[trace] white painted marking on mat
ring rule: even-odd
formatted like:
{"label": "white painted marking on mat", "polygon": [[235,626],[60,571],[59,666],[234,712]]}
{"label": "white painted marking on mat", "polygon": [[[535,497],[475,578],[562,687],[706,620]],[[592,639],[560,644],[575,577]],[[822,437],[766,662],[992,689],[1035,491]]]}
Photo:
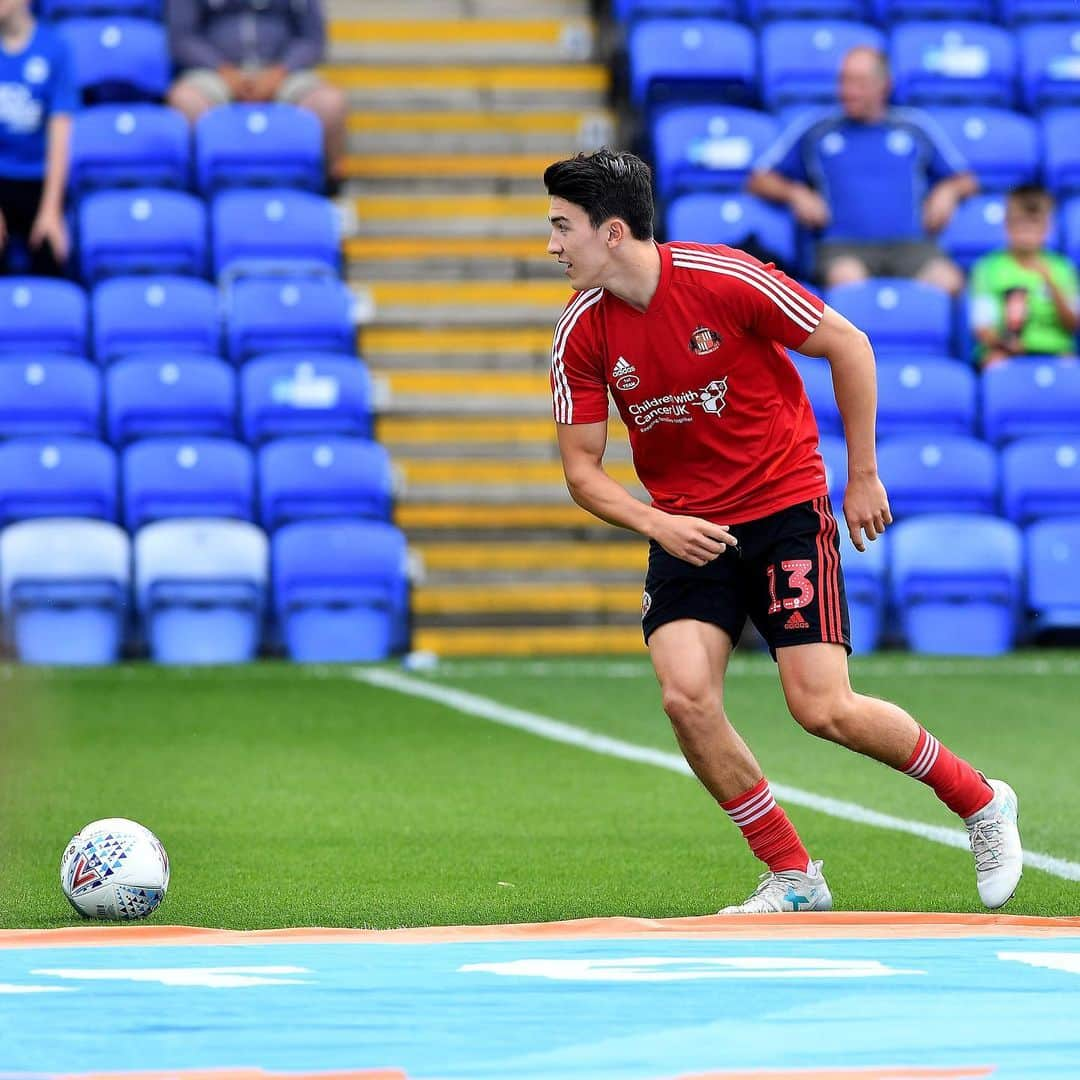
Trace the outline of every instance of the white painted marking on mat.
{"label": "white painted marking on mat", "polygon": [[218,989],[227,989],[269,985],[288,985],[309,983],[313,980],[278,977],[286,975],[311,974],[310,969],[287,966],[249,966],[237,967],[101,969],[36,969],[31,974],[81,981],[117,981],[150,982],[168,986],[202,987]]}
{"label": "white painted marking on mat", "polygon": [[[357,669],[352,670],[352,679],[415,697],[427,698],[463,713],[529,732],[545,738],[620,759],[651,765],[686,775],[693,775],[685,760],[677,754],[635,744],[593,732],[531,712],[502,704],[486,697],[383,669]],[[967,849],[969,845],[966,830],[931,825],[878,812],[858,804],[824,796],[798,788],[770,782],[771,789],[777,799],[845,820],[909,834],[954,848]],[[1080,881],[1080,863],[1033,851],[1025,851],[1024,864],[1067,880]]]}
{"label": "white painted marking on mat", "polygon": [[1080,953],[1048,952],[1026,952],[998,952],[997,957],[1002,960],[1013,961],[1036,967],[1071,973],[1080,975]]}

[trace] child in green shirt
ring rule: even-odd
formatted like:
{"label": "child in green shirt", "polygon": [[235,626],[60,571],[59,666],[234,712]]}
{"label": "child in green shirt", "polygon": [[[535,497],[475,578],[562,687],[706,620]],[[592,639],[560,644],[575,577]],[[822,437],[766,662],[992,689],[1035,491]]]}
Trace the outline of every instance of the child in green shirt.
{"label": "child in green shirt", "polygon": [[1076,269],[1068,258],[1045,249],[1054,203],[1051,194],[1040,185],[1026,184],[1013,188],[1007,195],[1005,219],[1008,249],[983,256],[972,267],[969,289],[971,296],[971,325],[977,341],[976,358],[983,368],[1018,355],[1075,355],[1080,291]]}

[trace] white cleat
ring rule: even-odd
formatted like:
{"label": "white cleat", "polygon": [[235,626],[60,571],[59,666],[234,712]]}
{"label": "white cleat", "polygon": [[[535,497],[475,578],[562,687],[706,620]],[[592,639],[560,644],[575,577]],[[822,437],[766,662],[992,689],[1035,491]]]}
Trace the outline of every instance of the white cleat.
{"label": "white cleat", "polygon": [[811,861],[806,872],[795,871],[769,872],[762,875],[757,889],[743,904],[725,907],[718,914],[759,914],[784,912],[827,911],[832,910],[832,897],[821,871],[822,861]]}
{"label": "white cleat", "polygon": [[970,846],[975,859],[978,893],[983,904],[990,909],[1000,908],[1014,895],[1022,875],[1023,865],[1023,853],[1018,827],[1018,799],[1012,788],[1005,782],[998,780],[987,780],[995,795],[987,806],[964,821],[969,833]]}

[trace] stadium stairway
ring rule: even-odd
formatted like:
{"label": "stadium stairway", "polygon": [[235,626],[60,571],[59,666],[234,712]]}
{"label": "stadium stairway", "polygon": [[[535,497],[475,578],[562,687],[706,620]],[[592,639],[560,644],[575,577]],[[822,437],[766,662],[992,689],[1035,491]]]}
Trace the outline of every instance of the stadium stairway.
{"label": "stadium stairway", "polygon": [[[424,568],[414,592],[415,648],[444,655],[615,652],[640,649],[640,604],[645,547],[639,539],[600,524],[569,502],[554,446],[547,375],[552,328],[569,293],[546,249],[547,199],[540,177],[550,161],[613,139],[614,119],[607,106],[610,74],[587,0],[400,0],[391,6],[374,0],[329,0],[331,54],[326,76],[348,90],[351,104],[348,180],[342,202],[348,275],[363,321],[358,344],[380,387],[379,439],[391,449],[401,482],[396,514]],[[635,485],[624,438],[613,427],[612,468],[619,480]]]}

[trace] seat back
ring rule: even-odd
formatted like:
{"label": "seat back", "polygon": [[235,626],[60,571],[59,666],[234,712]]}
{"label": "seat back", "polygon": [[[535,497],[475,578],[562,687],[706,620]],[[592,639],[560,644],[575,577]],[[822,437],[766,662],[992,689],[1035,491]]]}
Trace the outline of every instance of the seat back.
{"label": "seat back", "polygon": [[161,101],[168,87],[171,73],[171,62],[164,27],[159,23],[146,19],[116,16],[104,18],[72,18],[58,24],[71,49],[76,83],[87,103]]}
{"label": "seat back", "polygon": [[95,438],[100,435],[101,387],[97,370],[85,360],[60,356],[45,357],[0,363],[0,438],[40,435],[85,436]]}
{"label": "seat back", "polygon": [[826,291],[827,303],[843,314],[868,334],[878,355],[919,350],[935,355],[949,354],[952,335],[952,304],[948,293],[927,284],[903,278],[873,278],[863,282],[837,286]]}
{"label": "seat back", "polygon": [[1048,359],[1025,359],[993,366],[982,374],[981,381],[984,434],[989,441],[999,444],[1015,439],[1030,436],[1043,436],[1062,439],[1080,439],[1080,370],[1075,364]]}
{"label": "seat back", "polygon": [[885,357],[877,365],[878,397],[878,440],[882,441],[901,435],[974,435],[976,421],[978,379],[968,366],[946,357],[937,358]]}
{"label": "seat back", "polygon": [[839,532],[840,557],[843,569],[845,592],[848,605],[852,651],[857,654],[869,653],[877,649],[883,634],[888,592],[888,534],[881,535],[874,541],[865,543],[862,553],[854,547],[846,528],[840,527]]}
{"label": "seat back", "polygon": [[800,356],[792,358],[803,381],[805,390],[821,435],[843,436],[843,427],[832,383],[831,369],[828,363],[820,358]]}
{"label": "seat back", "polygon": [[681,196],[670,205],[667,214],[667,235],[673,239],[709,244],[721,244],[749,250],[758,257],[768,254],[790,272],[796,260],[795,226],[789,214],[750,195],[695,193]]}
{"label": "seat back", "polygon": [[998,458],[989,445],[971,437],[910,435],[894,437],[880,446],[878,453],[880,475],[889,494],[890,506],[895,517],[900,518],[920,514],[940,513],[949,511],[992,514],[996,511],[998,499]]}
{"label": "seat back", "polygon": [[91,439],[68,437],[27,437],[0,444],[0,526],[22,519],[63,516],[98,518],[110,521],[117,520],[117,464],[115,455],[110,447]]}
{"label": "seat back", "polygon": [[1042,437],[1033,437],[1018,440],[1004,447],[1001,454],[1002,498],[1003,509],[1008,518],[1022,526],[1040,518],[1080,516],[1080,439],[1067,440]]}
{"label": "seat back", "polygon": [[76,356],[85,356],[87,349],[87,297],[80,287],[72,282],[42,278],[14,276],[0,279],[0,353],[17,352],[65,353]]}
{"label": "seat back", "polygon": [[1075,571],[1080,564],[1080,518],[1046,519],[1031,525],[1025,531],[1026,600],[1028,608],[1035,614],[1035,626],[1041,630],[1060,628],[1080,628],[1080,575]]}
{"label": "seat back", "polygon": [[1044,166],[1046,183],[1059,197],[1080,196],[1080,142],[1074,135],[1080,128],[1080,107],[1052,109],[1042,116],[1042,144],[1044,148]]}
{"label": "seat back", "polygon": [[904,104],[978,103],[1009,108],[1014,104],[1017,60],[1013,37],[1003,28],[973,21],[963,22],[951,17],[945,21],[904,22],[894,27],[890,47],[896,102]]}
{"label": "seat back", "polygon": [[1036,121],[1029,116],[1003,108],[974,104],[928,107],[926,112],[943,130],[967,161],[971,169],[978,177],[981,190],[985,192],[1003,192],[1016,185],[1035,181],[1040,171],[1043,141]]}
{"label": "seat back", "polygon": [[1073,11],[1074,21],[1068,21],[1026,25],[1019,30],[1022,93],[1027,107],[1033,111],[1057,106],[1080,106],[1080,22]]}

